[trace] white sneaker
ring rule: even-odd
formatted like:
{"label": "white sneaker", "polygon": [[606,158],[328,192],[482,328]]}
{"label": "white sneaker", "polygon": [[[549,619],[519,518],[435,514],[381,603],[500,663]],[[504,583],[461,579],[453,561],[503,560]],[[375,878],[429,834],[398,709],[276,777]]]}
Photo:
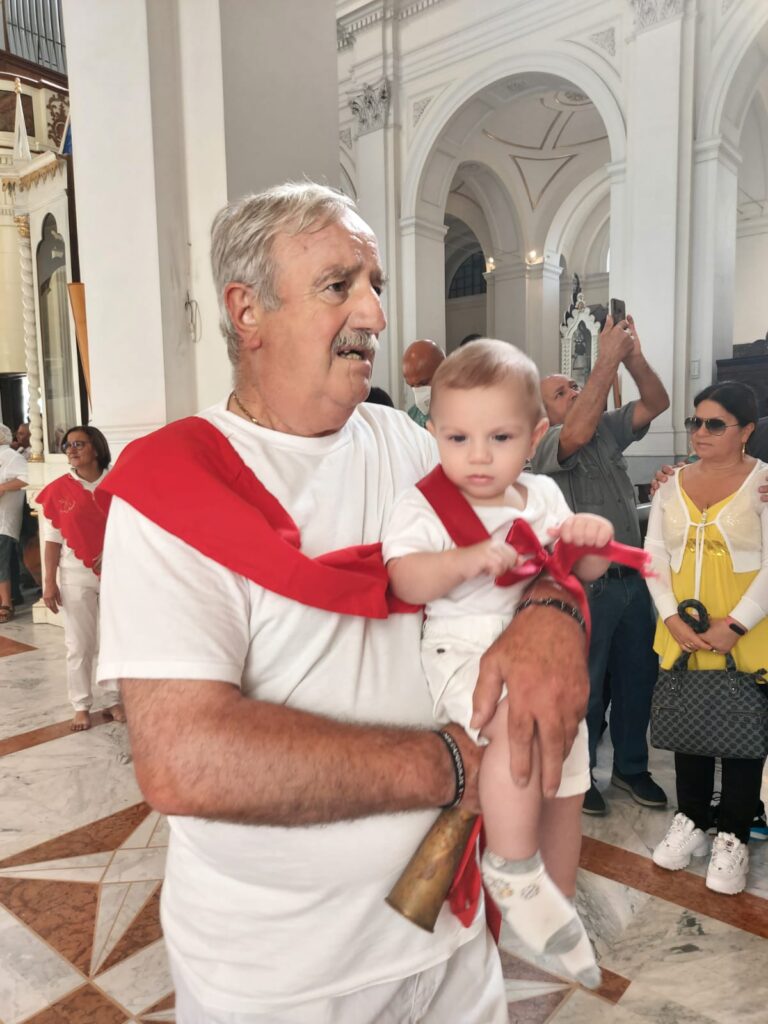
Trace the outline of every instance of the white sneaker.
{"label": "white sneaker", "polygon": [[718,832],[713,841],[712,853],[706,876],[706,886],[710,889],[723,894],[737,894],[744,890],[749,867],[749,856],[746,844],[737,839],[733,833]]}
{"label": "white sneaker", "polygon": [[656,865],[669,870],[679,870],[684,868],[689,864],[692,857],[704,857],[709,851],[709,842],[704,832],[695,826],[694,822],[679,811],[674,817],[664,838],[653,851],[652,860]]}

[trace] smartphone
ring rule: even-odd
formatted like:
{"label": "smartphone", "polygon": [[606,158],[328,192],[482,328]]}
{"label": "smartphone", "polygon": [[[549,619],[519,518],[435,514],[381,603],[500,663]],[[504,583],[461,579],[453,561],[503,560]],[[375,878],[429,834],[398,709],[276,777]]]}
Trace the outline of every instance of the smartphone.
{"label": "smartphone", "polygon": [[624,300],[614,298],[610,298],[610,314],[614,323],[615,324],[626,319],[626,306]]}

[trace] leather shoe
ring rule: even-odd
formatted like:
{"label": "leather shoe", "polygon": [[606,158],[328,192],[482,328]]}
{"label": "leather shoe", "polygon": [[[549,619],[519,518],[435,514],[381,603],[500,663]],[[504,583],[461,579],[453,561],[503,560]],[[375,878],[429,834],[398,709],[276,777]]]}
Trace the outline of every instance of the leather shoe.
{"label": "leather shoe", "polygon": [[603,797],[592,778],[590,788],[585,794],[582,809],[583,813],[595,816],[606,816],[608,812],[607,806]]}
{"label": "leather shoe", "polygon": [[611,779],[613,785],[628,792],[634,801],[643,806],[651,808],[665,808],[667,804],[667,797],[663,789],[654,782],[649,771],[630,774],[622,774],[614,767]]}

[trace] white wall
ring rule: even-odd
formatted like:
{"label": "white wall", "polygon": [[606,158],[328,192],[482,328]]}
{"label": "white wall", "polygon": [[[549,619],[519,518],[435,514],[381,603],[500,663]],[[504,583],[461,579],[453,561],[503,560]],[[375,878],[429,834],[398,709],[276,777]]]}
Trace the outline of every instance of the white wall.
{"label": "white wall", "polygon": [[486,334],[486,294],[476,295],[456,298],[446,299],[446,352],[451,352],[456,348],[464,337],[471,333]]}
{"label": "white wall", "polygon": [[305,176],[337,187],[340,182],[338,151],[338,101],[335,6],[332,0],[220,0],[224,103],[225,107],[227,181],[230,199],[291,179],[298,180]]}
{"label": "white wall", "polygon": [[734,344],[742,344],[766,337],[768,330],[768,230],[761,233],[737,236],[736,251],[735,294],[734,309]]}

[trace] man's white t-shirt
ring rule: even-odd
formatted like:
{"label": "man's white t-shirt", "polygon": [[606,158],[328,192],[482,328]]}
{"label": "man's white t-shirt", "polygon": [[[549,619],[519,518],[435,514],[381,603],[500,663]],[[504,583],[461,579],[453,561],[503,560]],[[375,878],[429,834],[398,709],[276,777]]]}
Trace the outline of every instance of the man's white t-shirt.
{"label": "man's white t-shirt", "polygon": [[[175,963],[200,1003],[231,1012],[253,1012],[348,992],[380,982],[406,977],[442,961],[485,925],[480,917],[466,930],[444,907],[432,936],[403,919],[383,901],[434,819],[435,811],[383,816],[308,828],[255,827],[173,816],[162,907],[164,934]],[[247,696],[349,720],[432,727],[434,722],[419,657],[421,615],[404,613],[382,621],[339,615],[295,603],[228,571],[153,524],[119,499],[113,501],[108,522],[102,588],[99,678],[218,679],[240,687]],[[323,438],[306,438],[265,430],[227,412],[223,403],[201,414],[218,428],[300,527],[303,552],[312,556],[351,545],[378,542],[396,496],[431,469],[437,457],[431,437],[401,413],[375,405],[362,405],[339,432]]]}
{"label": "man's white t-shirt", "polygon": [[[59,578],[60,582],[98,589],[99,585],[99,577],[78,558],[61,533],[49,519],[43,517],[43,540],[62,545],[59,560]],[[108,471],[104,470],[96,480],[88,481],[80,477],[73,468],[69,468],[69,473],[77,482],[87,490],[93,492],[105,477]]]}
{"label": "man's white t-shirt", "polygon": [[[7,535],[18,541],[21,526],[25,499],[24,491],[20,489],[15,491],[8,491],[0,494],[0,535]],[[28,482],[28,466],[26,460],[16,451],[8,445],[0,445],[0,483],[6,483],[16,478]]]}

